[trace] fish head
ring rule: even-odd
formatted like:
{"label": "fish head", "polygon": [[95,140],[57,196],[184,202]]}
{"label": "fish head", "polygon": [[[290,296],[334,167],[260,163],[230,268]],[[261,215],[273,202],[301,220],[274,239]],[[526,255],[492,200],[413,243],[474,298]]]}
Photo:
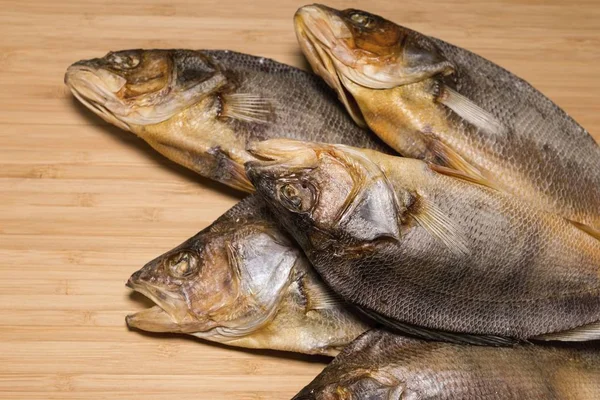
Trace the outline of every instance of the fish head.
{"label": "fish head", "polygon": [[106,121],[125,130],[133,132],[166,157],[205,176],[218,180],[245,191],[253,191],[243,171],[243,159],[227,149],[235,149],[238,138],[224,132],[218,118],[222,106],[220,94],[231,84],[219,65],[206,54],[200,51],[180,50],[137,50],[110,52],[103,57],[76,62],[66,70],[65,82],[75,97],[89,109]]}
{"label": "fish head", "polygon": [[300,254],[285,237],[275,231],[273,227],[258,223],[238,221],[225,228],[221,226],[214,231],[203,231],[176,248],[150,262],[130,277],[126,285],[155,302],[156,306],[128,316],[126,320],[129,327],[156,332],[176,332],[187,333],[214,341],[225,342],[242,338],[259,329],[273,318],[290,280],[290,275]]}
{"label": "fish head", "polygon": [[[105,120],[126,130],[131,130],[131,126],[141,126],[154,124],[166,120],[219,88],[225,80],[218,69],[208,58],[199,56],[197,52],[191,52],[175,50],[147,50],[135,49],[108,53],[104,57],[76,62],[68,68],[65,77],[65,82],[76,98],[82,102],[85,106]],[[193,54],[193,62],[189,59]]]}
{"label": "fish head", "polygon": [[358,105],[363,97],[367,97],[375,89],[388,89],[417,82],[438,74],[447,75],[453,72],[454,68],[430,39],[425,36],[373,14],[355,9],[338,10],[325,6],[316,4],[302,7],[297,11],[294,19],[296,34],[302,50],[315,72],[321,76],[336,92],[354,119],[363,126],[364,122]]}
{"label": "fish head", "polygon": [[396,199],[389,183],[380,168],[368,158],[367,151],[346,146],[304,142],[282,139],[274,139],[255,143],[248,150],[259,160],[246,163],[246,171],[251,181],[279,216],[281,222],[311,257],[309,250],[321,250],[328,247],[336,248],[345,245],[357,246],[387,236],[399,238],[396,208]]}
{"label": "fish head", "polygon": [[292,400],[347,400],[362,399],[379,400],[400,399],[409,394],[404,388],[403,384],[383,382],[379,380],[370,373],[359,376],[352,374],[336,377],[335,381],[329,383],[311,384],[295,396]]}
{"label": "fish head", "polygon": [[406,389],[405,385],[396,377],[386,372],[359,368],[355,369],[345,368],[338,365],[337,368],[331,368],[320,375],[316,379],[293,398],[293,400],[343,400],[366,399],[377,400],[400,399],[411,394],[417,394]]}

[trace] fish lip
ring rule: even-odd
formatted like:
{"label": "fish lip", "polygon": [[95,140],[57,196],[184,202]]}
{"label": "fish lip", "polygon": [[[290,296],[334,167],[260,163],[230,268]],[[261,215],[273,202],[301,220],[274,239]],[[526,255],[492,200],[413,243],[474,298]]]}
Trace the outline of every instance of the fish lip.
{"label": "fish lip", "polygon": [[[182,301],[176,299],[175,297],[167,292],[145,282],[138,282],[135,273],[126,283],[127,287],[151,300],[156,305],[126,316],[126,322],[129,328],[139,329],[156,332],[181,332],[180,323],[181,316],[176,316],[174,311],[178,310],[177,303]],[[170,304],[165,300],[159,299],[158,295],[159,293],[172,300],[174,304]],[[186,312],[184,318],[190,314]]]}
{"label": "fish lip", "polygon": [[[337,60],[338,64],[347,65],[343,61],[339,60],[332,55],[332,40],[326,37],[328,33],[337,40],[339,39],[331,29],[324,30],[317,27],[324,25],[328,27],[332,24],[321,22],[332,17],[340,18],[334,15],[333,9],[325,6],[314,4],[315,5],[305,6],[298,9],[294,17],[294,25],[297,39],[303,52],[316,73],[321,76],[336,93],[341,101],[356,124],[362,127],[367,127],[367,124],[357,103],[353,96],[346,88],[343,83],[343,78],[347,79],[335,65]],[[341,20],[339,24],[345,24]]]}
{"label": "fish lip", "polygon": [[[110,101],[119,101],[117,97],[116,93],[101,85],[93,84],[82,76],[84,74],[90,74],[102,81],[96,72],[95,68],[88,66],[83,60],[70,66],[67,70],[64,76],[64,83],[70,90],[74,96],[78,100],[85,106],[106,121],[119,127],[127,131],[131,131],[131,127],[125,122],[118,118],[103,105]],[[123,81],[121,88],[127,83]]]}

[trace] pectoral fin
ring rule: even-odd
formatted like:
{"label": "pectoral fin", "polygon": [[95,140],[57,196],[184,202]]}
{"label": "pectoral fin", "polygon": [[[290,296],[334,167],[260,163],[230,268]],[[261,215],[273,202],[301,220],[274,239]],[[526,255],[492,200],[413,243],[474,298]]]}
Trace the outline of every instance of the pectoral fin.
{"label": "pectoral fin", "polygon": [[272,113],[271,105],[268,100],[263,98],[259,95],[247,93],[234,93],[221,95],[222,105],[221,116],[253,123],[267,123],[269,120]]}
{"label": "pectoral fin", "polygon": [[306,293],[308,303],[307,308],[313,310],[331,309],[343,307],[347,305],[342,298],[330,289],[323,284],[323,285],[317,287],[315,286],[311,286],[311,290]]}
{"label": "pectoral fin", "polygon": [[431,170],[441,174],[466,181],[472,183],[491,188],[497,190],[499,190],[493,183],[485,179],[485,178],[469,175],[461,171],[454,169],[434,164],[430,164],[429,166]]}
{"label": "pectoral fin", "polygon": [[418,201],[418,206],[413,210],[409,210],[409,214],[430,234],[441,241],[444,244],[454,253],[460,255],[466,255],[470,253],[467,243],[467,239],[459,226],[439,209],[434,203],[421,196]]}
{"label": "pectoral fin", "polygon": [[464,158],[451,148],[438,140],[432,139],[429,145],[429,149],[433,155],[437,160],[436,164],[448,167],[452,169],[460,171],[467,175],[477,179],[483,179],[481,172],[467,161]]}
{"label": "pectoral fin", "polygon": [[567,331],[543,335],[535,338],[536,340],[551,341],[563,341],[576,342],[585,341],[600,340],[600,322],[596,322],[591,324],[580,327]]}
{"label": "pectoral fin", "polygon": [[456,91],[446,86],[443,86],[440,95],[437,100],[452,110],[463,119],[481,130],[494,135],[502,135],[507,133],[508,128],[493,115],[480,107],[469,99]]}
{"label": "pectoral fin", "polygon": [[434,341],[439,341],[458,344],[462,344],[499,347],[504,346],[511,346],[525,342],[517,339],[492,335],[479,335],[458,333],[442,331],[417,326],[395,320],[381,315],[368,309],[361,307],[356,307],[359,311],[375,321],[380,323],[389,329],[405,335],[409,335],[417,338]]}

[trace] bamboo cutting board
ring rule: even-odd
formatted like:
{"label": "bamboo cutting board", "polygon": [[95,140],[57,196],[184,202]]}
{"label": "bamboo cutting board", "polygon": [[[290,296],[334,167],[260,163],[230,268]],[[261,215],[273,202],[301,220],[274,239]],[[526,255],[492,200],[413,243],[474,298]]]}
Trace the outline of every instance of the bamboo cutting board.
{"label": "bamboo cutting board", "polygon": [[[323,368],[327,359],[260,351],[244,351],[176,336],[144,334],[128,331],[123,320],[127,313],[147,307],[149,303],[123,286],[129,275],[151,259],[167,251],[209,224],[240,198],[235,192],[199,177],[161,158],[140,140],[101,121],[74,101],[62,83],[65,68],[76,60],[104,55],[107,51],[131,48],[225,48],[269,57],[301,67],[306,66],[296,45],[291,19],[301,1],[148,1],[144,0],[96,1],[0,1],[0,324],[0,399],[288,399]],[[558,1],[482,1],[331,1],[330,6],[364,8],[403,24],[480,53],[530,81],[568,111],[599,140],[600,136],[600,4],[598,0]]]}

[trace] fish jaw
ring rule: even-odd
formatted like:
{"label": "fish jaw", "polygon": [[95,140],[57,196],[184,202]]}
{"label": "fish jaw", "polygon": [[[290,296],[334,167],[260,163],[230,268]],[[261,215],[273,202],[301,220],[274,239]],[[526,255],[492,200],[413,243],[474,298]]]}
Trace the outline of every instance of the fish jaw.
{"label": "fish jaw", "polygon": [[129,327],[152,332],[186,332],[198,328],[190,326],[190,322],[195,319],[186,311],[188,308],[184,301],[175,295],[142,281],[138,281],[135,273],[128,281],[126,286],[143,295],[154,302],[155,306],[127,316],[125,321]]}
{"label": "fish jaw", "polygon": [[157,305],[133,314],[127,315],[125,320],[129,328],[153,332],[179,332],[179,326],[176,321],[173,320],[168,313],[163,310],[160,306]]}
{"label": "fish jaw", "polygon": [[397,25],[381,17],[359,10],[337,10],[320,5],[303,6],[296,14],[295,21],[297,36],[302,49],[313,67],[342,97],[339,86],[346,86],[343,78],[370,89],[388,89],[417,82],[437,74],[447,75],[454,71],[453,65],[441,55],[438,49],[431,45],[427,38],[410,30]]}
{"label": "fish jaw", "polygon": [[[326,22],[333,14],[329,12],[329,8],[317,5],[301,7],[296,13],[294,17],[294,23],[297,39],[302,50],[314,71],[318,75],[325,80],[330,87],[335,90],[339,98],[356,124],[362,127],[366,127],[367,125],[358,106],[352,96],[347,91],[340,80],[334,58],[329,47],[325,43],[333,44],[336,38],[336,34],[327,27],[333,25]],[[344,24],[334,24],[342,31]],[[340,50],[339,53],[349,54],[349,52]],[[338,32],[338,36],[343,36],[343,32]]]}
{"label": "fish jaw", "polygon": [[[185,62],[186,54],[175,50],[126,50],[115,53],[109,53],[102,58],[78,61],[68,68],[65,75],[65,84],[69,87],[76,98],[92,111],[108,122],[126,130],[134,131],[136,127],[156,124],[167,120],[205,97],[215,93],[227,83],[227,79],[209,60],[202,57],[202,61],[210,71],[192,72],[186,71]],[[197,78],[189,80],[189,74]]]}
{"label": "fish jaw", "polygon": [[116,94],[125,84],[125,79],[104,70],[98,70],[90,67],[84,64],[75,63],[66,70],[64,81],[67,86],[75,97],[85,106],[107,122],[127,131],[131,131],[130,125],[115,116],[115,111],[118,115],[126,113],[127,106],[119,100]]}

